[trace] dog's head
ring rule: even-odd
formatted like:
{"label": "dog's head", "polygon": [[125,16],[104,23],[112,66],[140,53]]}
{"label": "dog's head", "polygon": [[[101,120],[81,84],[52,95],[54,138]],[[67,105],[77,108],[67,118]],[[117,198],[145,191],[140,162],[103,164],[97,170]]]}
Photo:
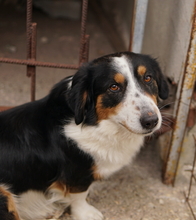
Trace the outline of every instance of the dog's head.
{"label": "dog's head", "polygon": [[168,86],[157,62],[147,55],[136,54],[129,52],[124,52],[105,56],[97,59],[81,67],[75,75],[74,75],[71,88],[68,95],[68,102],[75,115],[75,121],[77,125],[81,123],[88,125],[98,125],[103,120],[109,120],[121,126],[134,133],[146,135],[151,133],[160,128],[162,121],[161,115],[157,106],[158,98],[165,99],[168,97]]}

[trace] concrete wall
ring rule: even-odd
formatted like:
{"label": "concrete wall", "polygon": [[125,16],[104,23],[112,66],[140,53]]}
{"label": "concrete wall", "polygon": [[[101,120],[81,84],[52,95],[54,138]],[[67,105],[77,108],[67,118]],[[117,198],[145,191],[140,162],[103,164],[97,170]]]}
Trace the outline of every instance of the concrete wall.
{"label": "concrete wall", "polygon": [[124,41],[126,47],[128,50],[129,45],[130,37],[131,26],[133,10],[134,4],[134,0],[98,0],[99,3],[105,12],[108,18],[112,23],[112,25],[117,31],[121,37]]}

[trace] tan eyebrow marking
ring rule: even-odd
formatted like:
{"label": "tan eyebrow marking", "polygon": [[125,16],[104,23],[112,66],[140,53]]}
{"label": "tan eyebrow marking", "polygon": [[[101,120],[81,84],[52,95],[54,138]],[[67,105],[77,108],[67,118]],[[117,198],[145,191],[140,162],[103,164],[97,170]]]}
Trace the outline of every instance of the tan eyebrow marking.
{"label": "tan eyebrow marking", "polygon": [[146,72],[147,70],[145,66],[142,65],[138,67],[137,71],[140,76],[143,76]]}
{"label": "tan eyebrow marking", "polygon": [[120,73],[116,73],[114,77],[114,80],[118,83],[122,83],[122,85],[125,81],[125,77]]}

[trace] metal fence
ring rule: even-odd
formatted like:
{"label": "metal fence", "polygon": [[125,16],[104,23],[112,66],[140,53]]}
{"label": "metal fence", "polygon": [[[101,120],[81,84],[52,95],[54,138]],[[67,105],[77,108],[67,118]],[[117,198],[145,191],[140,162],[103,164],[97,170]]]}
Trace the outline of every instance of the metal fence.
{"label": "metal fence", "polygon": [[[89,35],[86,34],[87,15],[88,5],[88,0],[84,0],[82,1],[81,22],[81,32],[80,43],[79,60],[78,64],[73,65],[67,64],[63,64],[47,62],[41,62],[36,60],[36,45],[37,23],[33,22],[32,19],[33,4],[33,0],[27,0],[26,15],[26,27],[27,49],[27,58],[25,59],[20,59],[4,58],[0,57],[0,62],[3,63],[17,64],[22,65],[26,65],[27,67],[26,73],[28,77],[31,77],[31,85],[30,96],[31,101],[35,101],[36,76],[36,67],[48,67],[53,68],[74,69],[78,69],[80,65],[84,62],[88,61],[89,47]],[[0,106],[0,111],[7,109],[11,107],[4,106]]]}

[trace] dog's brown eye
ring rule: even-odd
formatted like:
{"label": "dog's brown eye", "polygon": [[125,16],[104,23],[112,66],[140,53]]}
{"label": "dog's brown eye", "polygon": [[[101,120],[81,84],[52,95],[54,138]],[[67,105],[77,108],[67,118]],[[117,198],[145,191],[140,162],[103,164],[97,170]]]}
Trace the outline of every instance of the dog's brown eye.
{"label": "dog's brown eye", "polygon": [[116,92],[120,90],[119,86],[118,86],[114,84],[112,85],[111,85],[109,89],[111,90],[109,91]]}
{"label": "dog's brown eye", "polygon": [[148,75],[147,74],[144,78],[144,81],[148,83],[152,80],[152,76]]}

